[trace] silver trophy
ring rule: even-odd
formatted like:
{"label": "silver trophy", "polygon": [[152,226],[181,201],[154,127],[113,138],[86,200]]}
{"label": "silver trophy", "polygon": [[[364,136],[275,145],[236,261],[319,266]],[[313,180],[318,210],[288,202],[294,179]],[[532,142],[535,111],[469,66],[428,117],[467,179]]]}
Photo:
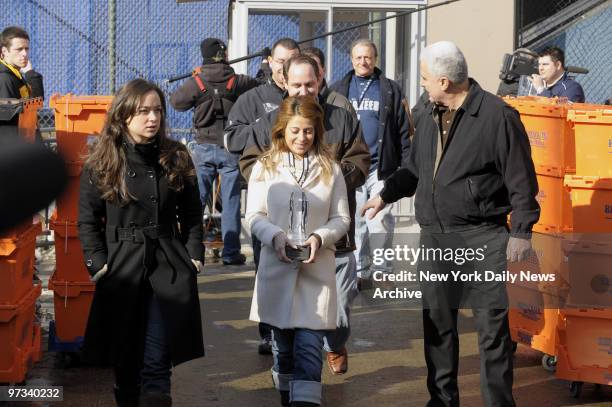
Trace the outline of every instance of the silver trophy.
{"label": "silver trophy", "polygon": [[286,246],[286,256],[292,260],[302,261],[307,260],[310,256],[310,246],[305,243],[308,237],[306,234],[306,227],[308,212],[308,201],[304,192],[302,191],[291,193],[289,205],[289,229],[287,233],[287,238],[298,248],[295,249],[290,246]]}

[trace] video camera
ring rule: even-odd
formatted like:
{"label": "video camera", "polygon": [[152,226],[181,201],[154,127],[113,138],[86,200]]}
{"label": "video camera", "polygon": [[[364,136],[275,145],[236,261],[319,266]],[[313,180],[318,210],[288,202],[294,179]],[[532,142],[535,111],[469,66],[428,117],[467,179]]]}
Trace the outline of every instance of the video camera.
{"label": "video camera", "polygon": [[[501,81],[496,95],[505,96],[509,95],[516,96],[519,90],[519,83],[521,76],[530,76],[539,73],[538,64],[539,54],[526,48],[518,48],[510,54],[504,54],[499,76]],[[586,74],[590,71],[588,69],[574,66],[565,66],[565,71],[577,74]]]}
{"label": "video camera", "polygon": [[529,76],[538,73],[538,54],[526,48],[519,48],[511,54],[504,54],[499,77],[502,81],[509,82],[518,80],[523,75]]}

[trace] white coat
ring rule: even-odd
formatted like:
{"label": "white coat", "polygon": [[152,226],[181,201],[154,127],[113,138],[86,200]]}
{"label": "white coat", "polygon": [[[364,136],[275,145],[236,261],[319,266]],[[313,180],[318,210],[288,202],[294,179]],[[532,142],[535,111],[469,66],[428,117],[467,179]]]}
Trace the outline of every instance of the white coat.
{"label": "white coat", "polygon": [[[350,218],[345,181],[340,168],[337,164],[333,164],[333,174],[325,183],[321,175],[321,167],[317,158],[312,157],[309,172],[301,188],[285,165],[280,164],[273,173],[266,171],[260,161],[255,164],[249,181],[246,214],[246,221],[251,231],[262,243],[262,247],[251,307],[250,320],[263,322],[282,329],[305,328],[316,330],[335,329],[337,316],[334,243],[346,234],[350,225]],[[322,244],[316,255],[315,262],[311,264],[280,262],[273,248],[273,238],[279,232],[287,232],[289,224],[289,205],[291,192],[304,192],[308,201],[308,213],[306,227],[306,236],[316,232],[321,238]]]}

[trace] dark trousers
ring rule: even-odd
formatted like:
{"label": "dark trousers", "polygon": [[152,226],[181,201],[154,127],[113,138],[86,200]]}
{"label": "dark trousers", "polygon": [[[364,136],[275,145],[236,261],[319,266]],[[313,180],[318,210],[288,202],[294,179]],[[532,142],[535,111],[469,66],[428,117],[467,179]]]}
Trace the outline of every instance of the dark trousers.
{"label": "dark trousers", "polygon": [[151,291],[146,297],[143,312],[145,312],[146,323],[144,327],[144,336],[134,342],[134,352],[133,357],[124,359],[121,364],[114,367],[116,386],[125,393],[134,393],[138,388],[142,392],[160,393],[171,394],[171,363],[165,325],[162,317],[158,300]]}
{"label": "dark trousers", "polygon": [[[477,331],[480,357],[480,385],[484,405],[488,407],[515,407],[512,394],[513,374],[512,346],[508,321],[507,297],[504,282],[484,282],[448,283],[432,283],[422,284],[424,303],[423,315],[424,337],[424,351],[428,370],[427,385],[431,398],[427,407],[444,407],[459,406],[459,394],[457,381],[459,358],[459,337],[457,327],[458,308],[472,308]],[[499,273],[506,269],[506,250],[508,235],[503,227],[489,226],[481,229],[449,235],[431,234],[422,231],[421,242],[425,247],[452,248],[486,248],[484,260],[461,265],[430,261],[422,261],[418,270],[431,270],[443,274],[452,270],[479,271],[490,270]]]}

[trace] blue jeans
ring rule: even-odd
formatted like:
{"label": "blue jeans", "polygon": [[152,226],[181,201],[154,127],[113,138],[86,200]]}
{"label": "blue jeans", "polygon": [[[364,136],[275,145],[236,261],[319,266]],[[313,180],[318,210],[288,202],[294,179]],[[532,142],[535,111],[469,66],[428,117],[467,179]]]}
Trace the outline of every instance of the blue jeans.
{"label": "blue jeans", "polygon": [[353,300],[358,295],[356,269],[356,261],[352,251],[347,253],[336,253],[335,259],[336,267],[337,308],[337,328],[326,333],[324,340],[325,344],[324,349],[328,352],[332,351],[338,353],[344,348],[350,335],[350,310]]}
{"label": "blue jeans", "polygon": [[[384,185],[384,181],[378,179],[377,170],[375,168],[370,170],[367,178],[365,184],[356,189],[356,198],[357,210],[355,216],[355,234],[357,271],[361,278],[367,279],[371,278],[372,273],[371,250],[379,248],[390,248],[393,241],[393,236],[395,224],[395,219],[391,212],[393,207],[393,204],[388,204],[372,219],[367,219],[367,213],[365,217],[360,217],[360,208],[370,199],[380,193]],[[390,262],[386,262],[379,266],[374,266],[377,270],[381,270],[385,272],[392,272],[392,265]]]}
{"label": "blue jeans", "polygon": [[192,142],[187,145],[196,169],[199,186],[200,198],[203,206],[205,205],[211,192],[215,177],[220,174],[222,207],[221,222],[223,244],[222,259],[230,262],[240,251],[240,234],[241,230],[240,213],[240,174],[238,164],[238,156],[228,152],[223,148],[214,144],[200,144]]}
{"label": "blue jeans", "polygon": [[171,364],[165,324],[162,317],[158,300],[152,292],[148,301],[148,314],[145,335],[143,365],[142,369],[140,373],[141,379],[141,392],[161,393],[170,394],[171,390]]}
{"label": "blue jeans", "polygon": [[322,351],[324,331],[301,328],[282,330],[273,326],[272,331],[272,348],[274,360],[274,365],[272,369],[272,374],[276,389],[280,391],[290,391],[290,401],[303,401],[317,404],[321,403],[322,386],[321,382],[322,362]]}

